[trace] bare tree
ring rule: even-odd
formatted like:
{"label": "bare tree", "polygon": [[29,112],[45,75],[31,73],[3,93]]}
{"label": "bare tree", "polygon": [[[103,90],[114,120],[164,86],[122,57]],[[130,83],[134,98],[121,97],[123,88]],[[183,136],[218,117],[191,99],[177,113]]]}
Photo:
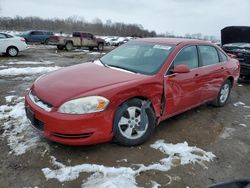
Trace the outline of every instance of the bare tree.
{"label": "bare tree", "polygon": [[68,18],[64,19],[52,18],[54,19],[44,19],[37,17],[23,17],[17,16],[13,18],[7,17],[0,17],[0,30],[11,30],[22,31],[38,29],[48,30],[58,32],[70,33],[74,31],[86,31],[91,32],[98,35],[112,35],[123,36],[146,37],[152,37],[156,36],[156,31],[151,31],[145,30],[142,25],[136,24],[112,23],[111,20],[106,22],[105,25],[99,18],[95,18],[92,22],[86,22],[84,18],[76,16],[72,16]]}

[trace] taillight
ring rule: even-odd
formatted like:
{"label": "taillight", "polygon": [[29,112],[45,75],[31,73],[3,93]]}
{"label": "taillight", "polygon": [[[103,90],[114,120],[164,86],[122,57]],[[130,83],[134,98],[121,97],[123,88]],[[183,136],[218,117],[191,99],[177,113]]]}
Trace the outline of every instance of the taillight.
{"label": "taillight", "polygon": [[23,38],[19,39],[23,42],[25,42],[27,41]]}

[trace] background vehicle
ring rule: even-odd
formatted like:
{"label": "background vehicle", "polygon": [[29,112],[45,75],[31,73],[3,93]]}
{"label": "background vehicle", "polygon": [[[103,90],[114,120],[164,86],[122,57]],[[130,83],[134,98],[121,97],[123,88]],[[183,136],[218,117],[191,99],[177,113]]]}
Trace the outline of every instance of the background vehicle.
{"label": "background vehicle", "polygon": [[118,46],[125,43],[129,41],[130,40],[124,37],[117,37],[119,38],[111,39],[109,42],[109,44],[112,46]]}
{"label": "background vehicle", "polygon": [[3,53],[8,55],[12,57],[14,57],[18,55],[19,51],[22,51],[26,49],[27,47],[27,45],[24,38],[19,37],[4,33],[0,33],[0,53]]}
{"label": "background vehicle", "polygon": [[29,43],[40,43],[47,44],[48,42],[49,37],[54,35],[54,33],[49,31],[37,30],[31,30],[33,31],[28,31],[18,35],[19,36],[23,37],[24,39],[25,37],[26,42]]}
{"label": "background vehicle", "polygon": [[231,26],[225,28],[221,30],[221,41],[224,51],[233,55],[239,60],[241,68],[239,81],[246,81],[250,82],[250,27],[246,26]]}
{"label": "background vehicle", "polygon": [[101,51],[103,50],[105,41],[104,40],[100,38],[96,38],[93,34],[85,32],[73,32],[72,37],[57,36],[53,36],[49,38],[48,44],[52,45],[56,45],[58,49],[64,49],[64,48],[68,51],[72,50],[73,47],[87,47],[91,50],[94,50],[92,49],[96,48]]}

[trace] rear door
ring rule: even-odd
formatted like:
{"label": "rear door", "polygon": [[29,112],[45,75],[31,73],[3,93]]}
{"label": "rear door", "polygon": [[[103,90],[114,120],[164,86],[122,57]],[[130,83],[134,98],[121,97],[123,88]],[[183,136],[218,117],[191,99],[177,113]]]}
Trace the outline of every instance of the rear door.
{"label": "rear door", "polygon": [[220,88],[224,81],[226,76],[225,68],[225,64],[227,61],[227,57],[221,58],[222,54],[220,55],[216,48],[214,46],[206,45],[198,45],[198,50],[200,58],[201,66],[200,70],[201,74],[202,90],[201,95],[201,99],[202,101],[206,101],[214,99],[217,95],[220,89]]}
{"label": "rear door", "polygon": [[92,47],[98,46],[97,45],[97,43],[94,36],[90,33],[87,34],[88,38],[88,45]]}
{"label": "rear door", "polygon": [[[199,64],[197,48],[194,44],[193,46],[189,46],[182,49],[176,57],[172,63],[164,79],[164,86],[165,100],[166,98],[165,104],[165,108],[164,117],[166,117],[174,115],[184,111],[200,103],[200,97],[199,93],[201,88],[200,78],[198,64]],[[190,68],[190,72],[186,73],[173,73],[172,71],[175,66],[180,64],[185,64]]]}
{"label": "rear door", "polygon": [[81,46],[89,46],[88,36],[87,33],[81,33]]}

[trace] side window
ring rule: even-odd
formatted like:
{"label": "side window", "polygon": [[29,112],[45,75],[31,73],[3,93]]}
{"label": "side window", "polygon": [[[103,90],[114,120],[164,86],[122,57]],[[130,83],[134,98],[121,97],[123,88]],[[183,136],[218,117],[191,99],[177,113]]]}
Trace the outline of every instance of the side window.
{"label": "side window", "polygon": [[43,32],[38,31],[35,31],[31,32],[31,35],[43,35]]}
{"label": "side window", "polygon": [[0,33],[0,39],[5,39],[6,37],[4,34]]}
{"label": "side window", "polygon": [[187,65],[190,69],[193,69],[198,67],[198,55],[196,46],[191,46],[187,47],[181,50],[180,52],[175,59],[173,63],[173,66],[180,65],[178,64],[183,64]]}
{"label": "side window", "polygon": [[78,32],[74,32],[73,35],[73,37],[81,37],[81,33]]}
{"label": "side window", "polygon": [[87,38],[87,34],[85,33],[81,33],[81,35],[83,38]]}
{"label": "side window", "polygon": [[228,60],[227,56],[220,50],[218,50],[218,51],[220,62],[224,62]]}
{"label": "side window", "polygon": [[87,36],[89,39],[93,39],[93,35],[89,33],[88,32]]}
{"label": "side window", "polygon": [[6,38],[13,38],[13,36],[6,34],[5,33]]}
{"label": "side window", "polygon": [[201,56],[201,60],[202,66],[205,66],[219,63],[219,57],[217,51],[214,47],[210,46],[198,46],[199,51]]}

